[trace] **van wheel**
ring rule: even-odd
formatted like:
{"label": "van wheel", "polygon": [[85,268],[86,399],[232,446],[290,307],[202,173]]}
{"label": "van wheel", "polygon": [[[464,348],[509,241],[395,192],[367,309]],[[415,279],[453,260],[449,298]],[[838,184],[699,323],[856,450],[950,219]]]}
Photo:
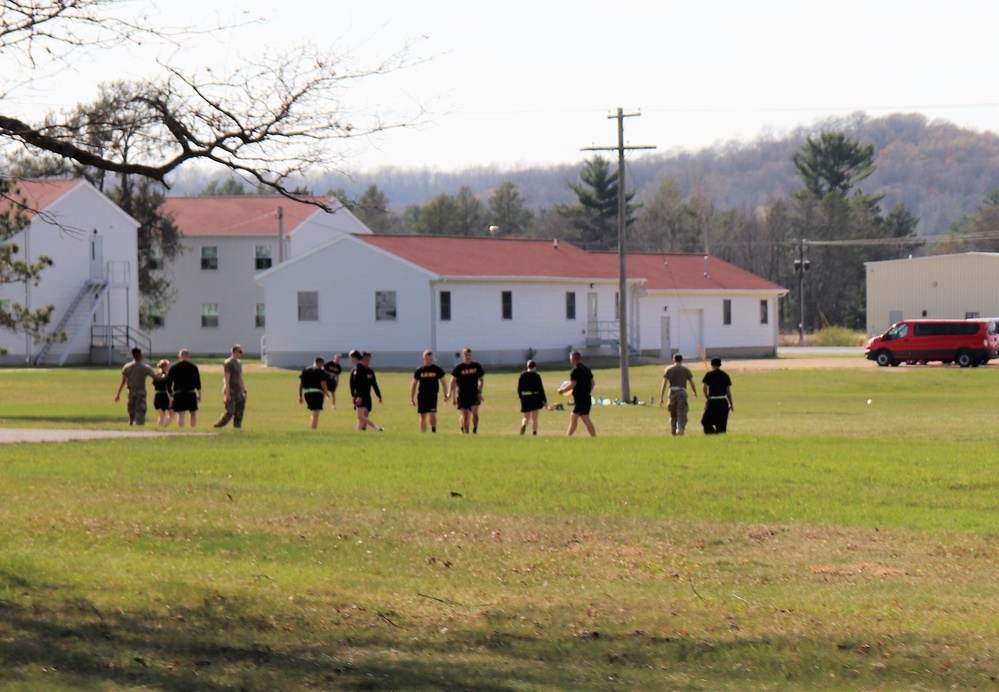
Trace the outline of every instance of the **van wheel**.
{"label": "van wheel", "polygon": [[977,359],[973,362],[972,366],[973,368],[977,368],[981,365],[983,361],[978,359]]}
{"label": "van wheel", "polygon": [[963,350],[958,352],[956,356],[955,361],[960,367],[965,368],[970,367],[976,360],[968,350]]}
{"label": "van wheel", "polygon": [[894,359],[890,352],[886,350],[880,350],[876,355],[875,362],[881,367],[885,367],[894,364]]}

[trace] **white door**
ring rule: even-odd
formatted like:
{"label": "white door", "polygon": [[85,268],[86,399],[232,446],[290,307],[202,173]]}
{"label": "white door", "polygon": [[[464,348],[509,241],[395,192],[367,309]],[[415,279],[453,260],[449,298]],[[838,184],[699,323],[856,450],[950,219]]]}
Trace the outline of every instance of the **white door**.
{"label": "white door", "polygon": [[672,349],[670,339],[670,318],[667,316],[661,316],[661,339],[660,358],[667,361],[672,359]]}
{"label": "white door", "polygon": [[678,339],[679,353],[687,360],[700,360],[703,347],[703,309],[681,309],[678,324]]}
{"label": "white door", "polygon": [[90,280],[93,282],[100,282],[104,281],[103,240],[102,236],[94,234],[90,236]]}
{"label": "white door", "polygon": [[591,292],[587,294],[587,335],[591,338],[598,338],[597,310],[597,293]]}

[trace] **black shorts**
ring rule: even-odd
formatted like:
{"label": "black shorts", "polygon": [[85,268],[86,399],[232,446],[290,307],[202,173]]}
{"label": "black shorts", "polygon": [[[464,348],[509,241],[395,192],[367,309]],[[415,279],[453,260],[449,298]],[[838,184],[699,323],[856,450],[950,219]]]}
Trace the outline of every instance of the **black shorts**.
{"label": "black shorts", "polygon": [[457,399],[457,405],[460,410],[470,410],[480,404],[478,391],[474,391],[471,395],[464,395],[459,392]]}
{"label": "black shorts", "polygon": [[155,410],[168,410],[170,407],[170,400],[167,392],[155,392],[153,403]]}
{"label": "black shorts", "polygon": [[369,394],[367,397],[361,397],[361,403],[357,403],[357,398],[355,398],[355,408],[364,408],[371,412],[372,408],[372,400]]}
{"label": "black shorts", "polygon": [[437,412],[438,402],[437,396],[429,397],[425,397],[417,396],[417,409],[419,414],[435,413]]}
{"label": "black shorts", "polygon": [[327,381],[327,385],[328,389],[331,393],[336,391],[338,384],[338,379],[331,377]]}
{"label": "black shorts", "polygon": [[588,416],[591,410],[592,401],[590,396],[574,396],[574,404],[573,413],[579,415],[586,415]]}
{"label": "black shorts", "polygon": [[529,395],[521,398],[521,412],[526,413],[542,409],[545,405],[545,403],[539,395]]}
{"label": "black shorts", "polygon": [[319,411],[323,410],[325,395],[321,392],[304,392],[304,399],[310,411]]}
{"label": "black shorts", "polygon": [[196,391],[178,391],[174,393],[173,410],[176,412],[183,412],[187,411],[194,412],[198,411],[198,403]]}

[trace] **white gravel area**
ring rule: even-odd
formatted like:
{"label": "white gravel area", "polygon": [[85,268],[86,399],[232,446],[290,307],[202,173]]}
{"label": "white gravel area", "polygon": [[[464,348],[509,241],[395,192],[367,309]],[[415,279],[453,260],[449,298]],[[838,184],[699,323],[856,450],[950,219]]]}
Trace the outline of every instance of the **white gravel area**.
{"label": "white gravel area", "polygon": [[142,438],[182,435],[209,435],[213,433],[188,433],[157,431],[133,431],[66,429],[21,428],[0,428],[0,444],[9,443],[42,442],[62,442],[82,440],[108,439],[137,437]]}

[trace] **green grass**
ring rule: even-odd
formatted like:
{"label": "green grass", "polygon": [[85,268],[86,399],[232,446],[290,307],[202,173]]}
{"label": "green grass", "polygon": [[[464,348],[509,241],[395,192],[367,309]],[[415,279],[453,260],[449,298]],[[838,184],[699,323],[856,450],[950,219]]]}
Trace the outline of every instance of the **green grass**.
{"label": "green grass", "polygon": [[[379,374],[386,403],[372,414],[388,433],[355,432],[348,405],[322,415],[319,431],[309,431],[307,411],[297,404],[296,372],[249,372],[246,428],[212,435],[3,446],[0,454],[0,687],[15,689],[585,689],[906,688],[993,687],[998,678],[999,463],[995,415],[999,368],[875,368],[733,372],[735,407],[728,436],[671,438],[660,407],[595,406],[596,439],[564,437],[567,413],[543,412],[540,437],[520,437],[514,374],[489,375],[479,436],[460,436],[453,408],[441,414],[440,433],[421,435],[408,400],[408,374]],[[126,429],[124,405],[111,402],[119,378],[115,370],[82,369],[44,372],[0,371],[0,426]],[[632,391],[646,401],[658,393],[662,368],[632,368]],[[201,432],[220,410],[220,374],[206,371]],[[596,371],[600,392],[609,397],[620,381],[615,370]],[[565,377],[560,371],[543,374],[550,390]],[[701,399],[692,402],[692,422],[699,418]]]}

